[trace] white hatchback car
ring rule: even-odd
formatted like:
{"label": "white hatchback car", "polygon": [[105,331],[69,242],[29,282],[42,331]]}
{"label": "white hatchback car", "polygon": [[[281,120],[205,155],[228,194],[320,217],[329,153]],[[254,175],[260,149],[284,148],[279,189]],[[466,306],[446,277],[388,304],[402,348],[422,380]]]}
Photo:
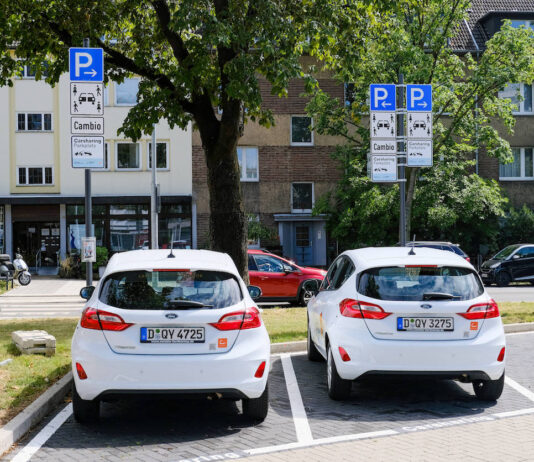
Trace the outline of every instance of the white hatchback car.
{"label": "white hatchback car", "polygon": [[327,383],[329,396],[334,399],[344,399],[350,395],[352,381],[365,375],[402,374],[426,375],[472,382],[476,396],[483,400],[497,400],[502,393],[504,382],[505,336],[497,304],[489,297],[475,269],[464,259],[450,252],[424,248],[389,247],[385,248],[366,248],[344,252],[333,262],[320,288],[308,305],[308,359],[316,361],[325,358],[327,362]]}
{"label": "white hatchback car", "polygon": [[88,300],[72,339],[73,397],[74,417],[81,422],[93,421],[99,417],[100,401],[135,394],[174,394],[182,396],[209,396],[216,398],[242,399],[244,415],[257,420],[265,419],[268,408],[268,390],[267,381],[270,364],[270,341],[254,299],[261,295],[259,288],[245,286],[231,258],[225,254],[201,250],[138,250],[113,255],[98,286],[81,289],[81,295]]}

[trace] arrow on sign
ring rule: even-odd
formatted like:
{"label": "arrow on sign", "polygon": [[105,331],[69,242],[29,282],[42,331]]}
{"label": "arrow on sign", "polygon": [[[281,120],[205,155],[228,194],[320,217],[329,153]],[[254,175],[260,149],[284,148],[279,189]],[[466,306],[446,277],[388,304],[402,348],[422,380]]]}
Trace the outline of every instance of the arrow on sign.
{"label": "arrow on sign", "polygon": [[381,106],[385,108],[392,105],[391,103],[382,102]]}
{"label": "arrow on sign", "polygon": [[93,77],[95,77],[97,73],[98,72],[94,69],[93,68],[90,72],[84,71],[84,75],[89,75]]}
{"label": "arrow on sign", "polygon": [[421,102],[423,103],[418,103],[416,104],[420,107],[422,107],[426,108],[428,104],[425,102]]}

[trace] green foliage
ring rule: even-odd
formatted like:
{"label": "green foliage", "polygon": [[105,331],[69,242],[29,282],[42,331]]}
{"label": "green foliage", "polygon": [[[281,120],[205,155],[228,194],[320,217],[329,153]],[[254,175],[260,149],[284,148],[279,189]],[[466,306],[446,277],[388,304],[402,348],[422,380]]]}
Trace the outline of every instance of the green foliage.
{"label": "green foliage", "polygon": [[477,252],[479,244],[495,246],[499,229],[498,221],[504,214],[505,199],[497,183],[474,175],[474,154],[477,148],[502,162],[510,161],[512,156],[509,144],[503,137],[503,132],[513,133],[514,120],[510,101],[498,98],[498,91],[510,82],[532,82],[534,78],[534,36],[530,30],[512,28],[508,21],[486,44],[485,50],[478,55],[458,54],[448,45],[466,16],[471,2],[464,0],[426,0],[419,2],[400,0],[370,26],[360,54],[353,48],[362,37],[353,39],[348,31],[333,44],[327,66],[341,82],[352,82],[354,101],[348,106],[318,90],[308,106],[308,112],[314,116],[315,127],[318,133],[341,136],[345,143],[334,155],[345,165],[345,174],[335,193],[318,201],[316,212],[330,214],[328,226],[332,236],[340,240],[342,247],[390,244],[398,241],[399,187],[374,184],[367,178],[366,166],[370,140],[367,102],[369,84],[380,82],[398,82],[399,73],[404,73],[404,83],[433,83],[434,115],[434,167],[407,169],[407,204],[409,236],[416,234],[418,239],[444,239],[457,241],[470,252]]}
{"label": "green foliage", "polygon": [[268,227],[258,220],[254,214],[248,214],[247,219],[248,217],[248,239],[254,241],[261,239],[266,239],[270,240],[276,238],[277,234],[273,229]]}
{"label": "green foliage", "polygon": [[59,273],[60,278],[76,279],[81,277],[81,273],[82,269],[80,263],[80,257],[77,255],[71,255],[65,259],[60,262]]}
{"label": "green foliage", "polygon": [[96,248],[96,262],[95,266],[97,269],[100,267],[106,266],[108,261],[109,253],[107,248],[98,246]]}
{"label": "green foliage", "polygon": [[499,241],[499,248],[503,248],[508,245],[516,243],[534,243],[534,211],[529,208],[525,205],[519,209],[510,208],[504,220],[502,220]]}

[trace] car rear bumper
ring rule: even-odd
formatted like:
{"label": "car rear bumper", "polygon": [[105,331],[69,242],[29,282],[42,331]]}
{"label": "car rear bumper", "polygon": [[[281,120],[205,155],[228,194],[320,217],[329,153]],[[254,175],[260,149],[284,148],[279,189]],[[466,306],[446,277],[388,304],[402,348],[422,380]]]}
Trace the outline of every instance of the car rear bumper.
{"label": "car rear bumper", "polygon": [[[108,395],[113,396],[129,394],[150,393],[158,394],[162,393],[204,395],[220,393],[223,397],[235,397],[258,398],[263,392],[266,385],[270,364],[270,346],[268,336],[264,328],[241,331],[232,349],[226,353],[210,354],[172,355],[151,355],[117,354],[110,349],[101,331],[78,328],[73,338],[72,349],[73,372],[76,388],[81,398],[88,400]],[[88,378],[84,380],[79,379],[75,366],[77,362],[83,366]],[[266,368],[262,378],[253,377],[262,361],[266,361]]]}
{"label": "car rear bumper", "polygon": [[[501,349],[505,346],[505,336],[500,318],[486,320],[478,336],[471,340],[423,341],[393,340],[380,340],[372,337],[368,330],[361,330],[356,334],[352,329],[336,329],[336,336],[329,336],[337,369],[342,378],[353,380],[365,374],[390,373],[395,374],[442,375],[451,378],[460,377],[465,373],[469,379],[484,378],[484,374],[492,380],[498,379],[504,371],[504,361],[497,361]],[[342,361],[338,348],[341,345],[352,359],[346,362]]]}

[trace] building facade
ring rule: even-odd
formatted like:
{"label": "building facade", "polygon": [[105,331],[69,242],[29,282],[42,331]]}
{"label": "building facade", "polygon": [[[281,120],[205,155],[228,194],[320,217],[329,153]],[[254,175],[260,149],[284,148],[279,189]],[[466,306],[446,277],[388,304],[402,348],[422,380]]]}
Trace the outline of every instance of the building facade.
{"label": "building facade", "polygon": [[[63,76],[54,88],[42,81],[36,81],[30,68],[25,66],[20,77],[13,80],[14,86],[0,88],[0,135],[2,167],[0,171],[0,253],[12,254],[19,248],[31,267],[56,267],[61,259],[80,248],[80,238],[85,235],[84,202],[84,170],[71,168],[70,99],[68,75]],[[146,247],[150,239],[151,133],[134,143],[117,134],[130,107],[136,103],[138,79],[132,77],[119,84],[113,82],[107,85],[104,92],[104,112],[105,162],[104,169],[92,169],[93,226],[98,246],[107,247],[110,253]],[[191,130],[170,129],[164,121],[156,126],[156,155],[158,182],[160,186],[161,204],[159,219],[159,247],[167,247],[172,240],[177,246],[194,246],[191,159]]]}
{"label": "building facade", "polygon": [[[271,95],[269,83],[262,81],[261,85],[263,107],[273,112],[275,125],[267,129],[251,122],[245,124],[244,135],[238,140],[238,156],[241,169],[241,187],[246,212],[250,220],[259,220],[263,225],[272,230],[272,238],[249,242],[251,248],[265,248],[291,259],[301,265],[325,267],[335,253],[335,244],[329,239],[325,229],[325,217],[312,215],[312,209],[316,200],[321,196],[334,188],[342,175],[337,162],[331,157],[338,140],[332,137],[319,135],[313,131],[313,120],[307,116],[305,108],[308,100],[302,97],[304,86],[301,81],[291,81],[286,99]],[[207,170],[199,132],[193,132],[193,191],[197,208],[198,238],[199,246],[207,246],[209,238],[209,196],[207,184]],[[318,78],[322,89],[343,101],[344,86],[321,74]]]}

